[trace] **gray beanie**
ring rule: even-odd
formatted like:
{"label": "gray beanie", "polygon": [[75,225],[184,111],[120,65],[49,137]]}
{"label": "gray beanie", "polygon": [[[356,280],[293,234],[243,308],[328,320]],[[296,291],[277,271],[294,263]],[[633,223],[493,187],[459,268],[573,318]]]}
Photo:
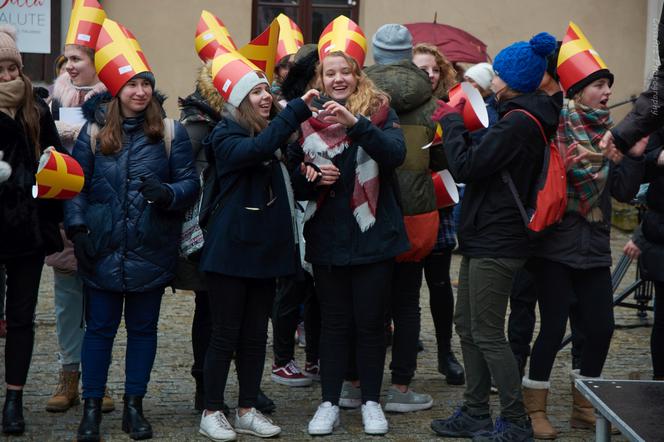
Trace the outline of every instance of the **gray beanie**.
{"label": "gray beanie", "polygon": [[2,24],[4,25],[0,25],[0,61],[5,60],[9,60],[15,62],[19,68],[23,67],[21,56],[18,50],[16,42],[16,29],[10,25]]}
{"label": "gray beanie", "polygon": [[373,57],[377,64],[387,64],[392,63],[406,59],[409,60],[412,58],[412,35],[406,27],[399,24],[385,24],[379,28],[372,38]]}

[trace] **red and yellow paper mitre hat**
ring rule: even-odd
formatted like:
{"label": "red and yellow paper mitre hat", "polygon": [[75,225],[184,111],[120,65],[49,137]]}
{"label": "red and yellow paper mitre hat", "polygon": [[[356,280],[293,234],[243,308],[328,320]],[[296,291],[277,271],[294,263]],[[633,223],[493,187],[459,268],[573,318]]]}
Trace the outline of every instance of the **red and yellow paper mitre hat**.
{"label": "red and yellow paper mitre hat", "polygon": [[239,53],[264,72],[271,83],[275,67],[277,56],[277,50],[279,42],[280,25],[277,19],[274,19],[268,27],[258,36],[248,44],[239,49]]}
{"label": "red and yellow paper mitre hat", "polygon": [[213,79],[213,84],[225,101],[236,107],[238,107],[242,101],[254,87],[262,83],[269,84],[266,74],[260,70],[257,66],[237,51],[228,49],[223,47],[219,47],[212,61],[211,72]]}
{"label": "red and yellow paper mitre hat", "polygon": [[70,199],[76,196],[82,189],[85,181],[84,174],[80,165],[75,159],[68,155],[52,150],[48,150],[41,156],[38,169],[36,175],[36,183],[33,187],[32,192],[34,198],[49,199]]}
{"label": "red and yellow paper mitre hat", "polygon": [[594,49],[589,41],[580,29],[575,23],[570,22],[566,33],[563,39],[558,58],[557,65],[557,70],[562,88],[565,90],[568,97],[572,97],[584,87],[599,78],[608,78],[611,84],[613,83],[613,76],[608,69],[605,63]]}
{"label": "red and yellow paper mitre hat", "polygon": [[217,49],[221,46],[231,50],[236,50],[237,48],[229,33],[227,28],[221,20],[207,10],[203,10],[196,29],[195,44],[196,51],[203,62],[206,62],[214,58]]}
{"label": "red and yellow paper mitre hat", "polygon": [[135,37],[127,28],[112,20],[106,19],[103,24],[97,43],[95,58],[95,67],[99,78],[107,88],[114,97],[126,83],[137,74],[151,71],[146,58]]}
{"label": "red and yellow paper mitre hat", "polygon": [[275,62],[278,63],[283,58],[289,55],[295,54],[304,43],[302,31],[294,21],[282,13],[277,16],[276,20],[279,24],[279,32],[277,52]]}
{"label": "red and yellow paper mitre hat", "polygon": [[318,47],[319,57],[321,62],[331,52],[341,51],[356,60],[360,68],[364,67],[364,62],[367,51],[367,45],[366,38],[361,28],[354,22],[341,14],[326,26],[319,38]]}
{"label": "red and yellow paper mitre hat", "polygon": [[97,0],[74,0],[71,13],[68,32],[65,41],[65,45],[75,44],[84,46],[95,49],[98,36],[106,16],[105,12]]}

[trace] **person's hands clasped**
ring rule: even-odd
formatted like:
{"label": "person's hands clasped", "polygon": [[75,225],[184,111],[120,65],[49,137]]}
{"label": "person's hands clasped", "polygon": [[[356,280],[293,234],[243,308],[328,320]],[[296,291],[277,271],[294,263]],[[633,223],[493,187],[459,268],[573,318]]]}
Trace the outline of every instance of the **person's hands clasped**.
{"label": "person's hands clasped", "polygon": [[307,180],[314,183],[318,186],[326,186],[334,184],[340,178],[340,171],[334,164],[315,165],[312,163],[301,163],[300,170]]}
{"label": "person's hands clasped", "polygon": [[629,240],[624,247],[623,251],[625,255],[632,259],[636,259],[640,256],[641,252],[640,248],[631,240]]}
{"label": "person's hands clasped", "polygon": [[327,123],[336,123],[341,124],[349,128],[354,126],[359,119],[354,115],[344,106],[336,101],[330,100],[323,104],[324,115],[321,120]]}

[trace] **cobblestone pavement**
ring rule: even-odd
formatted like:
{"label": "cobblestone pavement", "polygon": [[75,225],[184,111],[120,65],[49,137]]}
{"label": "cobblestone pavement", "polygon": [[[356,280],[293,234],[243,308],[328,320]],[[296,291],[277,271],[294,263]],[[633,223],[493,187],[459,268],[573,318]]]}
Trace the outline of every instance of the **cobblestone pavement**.
{"label": "cobblestone pavement", "polygon": [[[159,327],[159,346],[145,407],[147,416],[153,425],[155,440],[164,441],[207,440],[198,434],[199,415],[193,410],[194,383],[189,373],[191,362],[190,329],[194,306],[193,295],[168,293],[164,298]],[[52,271],[45,267],[37,314],[36,344],[24,400],[27,430],[22,440],[49,441],[73,440],[82,410],[80,405],[62,414],[47,413],[43,408],[57,382],[57,350],[53,309]],[[422,337],[426,350],[419,355],[417,374],[412,386],[416,391],[431,393],[435,400],[434,408],[424,412],[388,416],[391,432],[383,439],[399,441],[436,440],[429,427],[431,419],[449,415],[462,397],[463,387],[448,386],[436,369],[435,337],[428,304],[428,291],[423,287],[421,296],[422,312]],[[605,378],[626,379],[638,371],[644,379],[652,376],[649,347],[650,328],[641,327],[629,328],[641,324],[633,309],[617,308],[616,313],[616,329],[604,373]],[[264,391],[278,403],[273,418],[283,429],[280,440],[309,440],[305,426],[320,401],[319,385],[303,388],[290,388],[275,384],[270,379],[271,349],[268,349],[263,385]],[[569,418],[571,398],[568,374],[571,365],[569,349],[565,349],[559,355],[553,372],[550,411],[552,422],[561,431],[559,440],[572,441],[593,440],[593,433],[569,430]],[[103,416],[102,429],[105,441],[131,440],[121,431],[121,403],[126,335],[121,327],[115,346],[109,382],[118,409]],[[325,441],[375,440],[363,434],[360,411],[342,411],[342,426]],[[616,231],[613,239],[615,260],[628,236]],[[232,406],[237,395],[237,380],[231,376],[226,394]],[[455,255],[452,266],[453,280],[458,270],[459,257]],[[305,364],[302,349],[297,349],[296,356],[299,363]],[[460,359],[457,336],[452,343]],[[493,409],[497,411],[497,396],[492,396]],[[634,276],[631,268],[622,285]],[[250,436],[240,436],[240,440],[249,440]],[[386,369],[385,380],[390,378]]]}

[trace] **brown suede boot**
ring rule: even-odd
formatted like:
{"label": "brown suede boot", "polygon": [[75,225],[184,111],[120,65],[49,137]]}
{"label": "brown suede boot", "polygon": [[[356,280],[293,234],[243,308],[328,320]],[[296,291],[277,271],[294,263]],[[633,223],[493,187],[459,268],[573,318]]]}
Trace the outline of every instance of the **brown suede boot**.
{"label": "brown suede boot", "polygon": [[102,404],[101,409],[102,413],[107,413],[113,411],[114,411],[115,407],[114,404],[114,400],[111,395],[110,390],[106,386],[104,396],[102,400]]}
{"label": "brown suede boot", "polygon": [[538,439],[551,440],[556,439],[557,432],[548,419],[546,414],[547,400],[550,384],[549,382],[538,381],[534,381],[524,376],[522,386],[524,405],[531,420],[533,430],[534,438]]}
{"label": "brown suede boot", "polygon": [[46,404],[46,411],[53,412],[64,412],[73,406],[80,403],[78,384],[79,385],[80,372],[65,371],[61,370],[59,376],[59,381],[53,394]]}
{"label": "brown suede boot", "polygon": [[[594,408],[591,402],[587,400],[579,390],[575,386],[574,380],[577,378],[581,378],[577,371],[572,371],[572,387],[573,405],[570,420],[570,426],[573,428],[582,429],[595,430],[596,418]],[[616,427],[610,426],[610,430],[611,434],[620,434]]]}

